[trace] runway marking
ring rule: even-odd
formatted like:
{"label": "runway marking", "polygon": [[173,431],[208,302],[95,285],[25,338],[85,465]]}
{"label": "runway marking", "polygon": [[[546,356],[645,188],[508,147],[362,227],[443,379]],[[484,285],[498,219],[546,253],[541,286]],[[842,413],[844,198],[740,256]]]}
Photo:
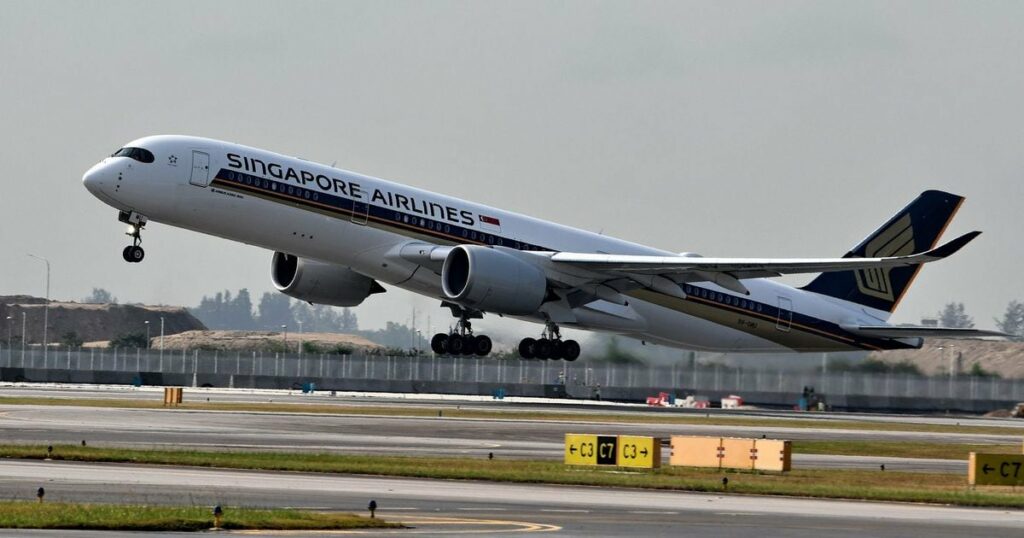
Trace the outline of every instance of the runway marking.
{"label": "runway marking", "polygon": [[[420,526],[418,527],[400,529],[383,529],[377,528],[363,529],[309,531],[298,530],[294,531],[253,530],[233,531],[233,534],[274,536],[311,535],[352,535],[417,534],[426,535],[487,534],[532,532],[553,532],[562,530],[561,526],[528,522],[491,519],[476,519],[439,516],[409,516],[396,523]],[[452,529],[452,525],[462,525],[470,528]],[[443,527],[438,529],[422,528],[431,526]]]}
{"label": "runway marking", "polygon": [[507,511],[507,508],[501,508],[471,507],[461,507],[456,510],[463,511]]}
{"label": "runway marking", "polygon": [[636,511],[630,511],[627,513],[635,514],[639,514],[644,515],[642,514],[653,515],[676,515],[680,513],[676,511],[646,511],[638,510]]}
{"label": "runway marking", "polygon": [[541,509],[540,512],[559,513],[589,513],[592,511],[585,509]]}

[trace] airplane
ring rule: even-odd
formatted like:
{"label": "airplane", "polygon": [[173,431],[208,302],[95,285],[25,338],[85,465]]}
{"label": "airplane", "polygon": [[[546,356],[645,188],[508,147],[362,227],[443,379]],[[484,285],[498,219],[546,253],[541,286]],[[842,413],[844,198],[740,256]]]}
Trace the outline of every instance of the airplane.
{"label": "airplane", "polygon": [[[937,190],[927,190],[841,258],[774,259],[705,257],[687,252],[679,254],[244,145],[193,136],[159,135],[135,139],[85,172],[83,185],[100,200],[117,209],[120,222],[128,223],[132,243],[122,250],[124,261],[142,262],[141,232],[150,220],[272,250],[271,280],[278,291],[310,303],[351,307],[384,290],[383,283],[437,299],[457,318],[453,329],[432,336],[431,349],[437,354],[487,356],[494,347],[489,336],[473,333],[471,320],[490,314],[544,324],[539,338],[523,338],[517,347],[521,358],[576,360],[582,351],[577,341],[561,338],[560,326],[618,334],[649,342],[693,350],[736,352],[816,352],[920,348],[924,337],[974,337],[1003,335],[995,331],[894,325],[886,323],[924,264],[949,257],[980,234],[974,231],[935,247],[965,198]],[[791,287],[769,279],[773,276],[820,272],[807,286]]]}

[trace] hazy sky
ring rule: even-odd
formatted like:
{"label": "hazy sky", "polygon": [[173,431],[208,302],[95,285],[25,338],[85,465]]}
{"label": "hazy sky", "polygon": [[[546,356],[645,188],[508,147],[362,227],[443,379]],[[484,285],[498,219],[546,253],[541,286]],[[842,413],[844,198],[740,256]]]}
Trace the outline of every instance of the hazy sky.
{"label": "hazy sky", "polygon": [[[127,301],[192,305],[218,289],[247,287],[256,294],[271,289],[268,251],[151,223],[143,237],[147,255],[143,264],[126,264],[120,254],[127,241],[115,211],[90,195],[81,185],[82,172],[129,140],[149,134],[178,133],[225,139],[315,160],[667,249],[723,256],[839,256],[925,188],[941,188],[968,197],[947,238],[978,228],[986,233],[950,260],[927,266],[895,316],[896,322],[916,322],[951,300],[963,301],[980,326],[990,327],[1010,299],[1024,299],[1021,208],[1024,201],[1024,3],[1016,2],[387,2],[2,2],[0,6],[0,247],[0,293],[44,294],[43,263],[25,256],[26,251],[53,261],[52,297],[78,299],[98,285]],[[438,326],[449,319],[433,302],[396,290],[373,297],[357,310],[364,328],[407,317],[414,304]]]}

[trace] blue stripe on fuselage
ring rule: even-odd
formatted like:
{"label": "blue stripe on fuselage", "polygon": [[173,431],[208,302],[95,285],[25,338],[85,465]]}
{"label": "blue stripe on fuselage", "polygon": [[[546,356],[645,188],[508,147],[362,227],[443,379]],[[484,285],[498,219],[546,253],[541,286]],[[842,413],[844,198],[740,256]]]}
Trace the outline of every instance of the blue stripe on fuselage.
{"label": "blue stripe on fuselage", "polygon": [[[361,208],[365,206],[367,219],[388,226],[409,230],[455,244],[473,244],[503,246],[519,250],[556,251],[552,249],[451,223],[404,212],[395,209],[288,184],[283,182],[221,168],[212,183],[220,187],[236,189],[257,194],[283,202],[303,205],[350,218],[363,216]],[[690,284],[683,284],[688,299],[718,308],[760,318],[772,323],[777,323],[781,309],[772,305]],[[793,311],[792,328],[819,335],[853,347],[871,350],[909,348],[913,347],[898,341],[858,337],[829,321]],[[356,203],[360,209],[357,216]]]}

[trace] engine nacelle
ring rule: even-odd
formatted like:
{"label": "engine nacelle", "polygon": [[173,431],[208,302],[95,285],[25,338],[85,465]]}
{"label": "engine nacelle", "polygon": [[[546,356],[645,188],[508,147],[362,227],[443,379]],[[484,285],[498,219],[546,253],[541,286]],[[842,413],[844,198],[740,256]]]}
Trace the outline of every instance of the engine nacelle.
{"label": "engine nacelle", "polygon": [[369,295],[386,291],[374,280],[345,267],[314,261],[275,251],[272,261],[271,275],[274,286],[281,292],[297,299],[311,303],[345,307],[357,306]]}
{"label": "engine nacelle", "polygon": [[535,313],[545,299],[547,292],[547,280],[542,270],[512,255],[488,247],[476,245],[461,245],[452,249],[444,261],[441,275],[443,292],[451,301],[473,309],[494,313],[514,315],[526,315]]}

